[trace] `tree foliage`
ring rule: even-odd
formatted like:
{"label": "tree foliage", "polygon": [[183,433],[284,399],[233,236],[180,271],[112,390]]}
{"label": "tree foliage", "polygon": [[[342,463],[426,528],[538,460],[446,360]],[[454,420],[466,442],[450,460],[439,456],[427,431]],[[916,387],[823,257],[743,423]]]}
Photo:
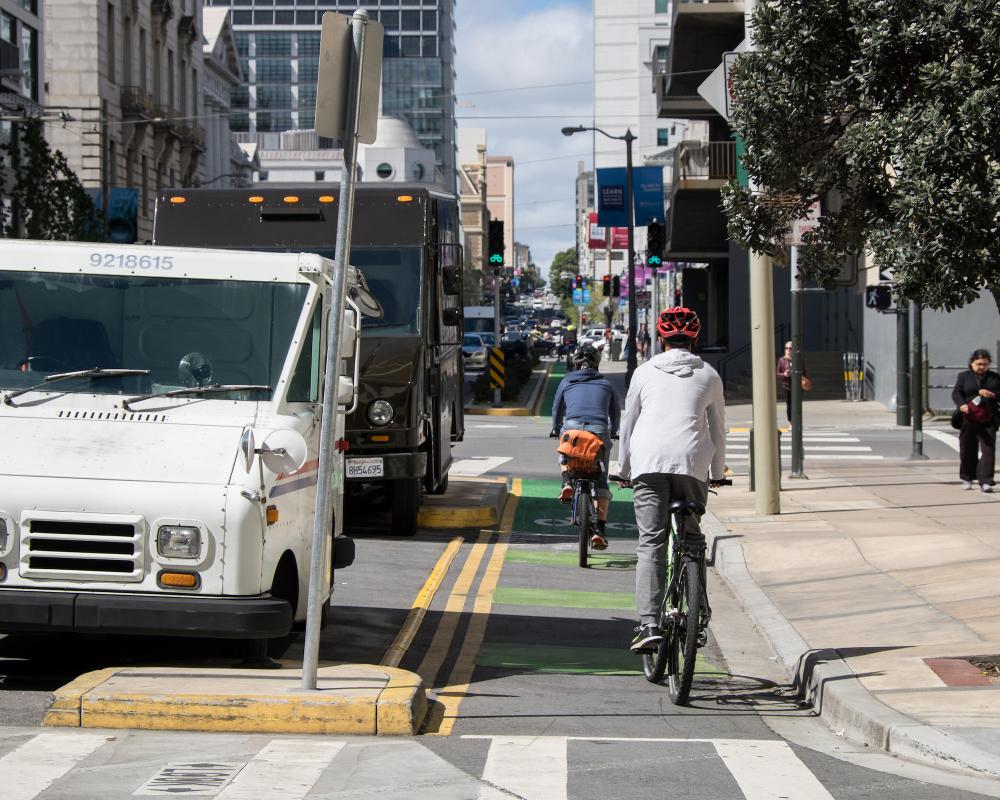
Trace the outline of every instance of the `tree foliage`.
{"label": "tree foliage", "polygon": [[555,254],[550,265],[548,275],[548,283],[554,295],[561,298],[570,298],[572,293],[571,277],[562,277],[563,273],[575,276],[579,268],[578,255],[575,247],[570,247]]}
{"label": "tree foliage", "polygon": [[18,138],[0,146],[0,182],[9,188],[6,192],[9,202],[3,205],[0,217],[4,237],[53,240],[99,240],[102,230],[99,213],[61,151],[53,151],[45,139],[42,122],[37,119],[19,125]]}
{"label": "tree foliage", "polygon": [[951,309],[974,300],[983,289],[991,290],[1000,308],[1000,17],[996,0],[771,0],[758,4],[754,17],[757,51],[739,56],[733,69],[734,126],[746,141],[745,168],[762,191],[753,193],[732,183],[723,193],[731,235],[750,248],[773,255],[780,253],[783,232],[819,198],[824,204],[820,227],[806,238],[798,260],[806,273],[821,282],[829,280],[846,253],[870,250],[879,266],[891,268],[897,294],[935,308]]}

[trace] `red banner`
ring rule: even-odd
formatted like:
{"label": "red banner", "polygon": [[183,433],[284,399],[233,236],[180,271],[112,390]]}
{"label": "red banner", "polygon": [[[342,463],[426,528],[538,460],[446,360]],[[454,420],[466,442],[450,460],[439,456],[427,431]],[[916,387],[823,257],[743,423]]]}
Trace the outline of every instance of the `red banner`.
{"label": "red banner", "polygon": [[588,243],[591,250],[601,250],[608,249],[608,232],[611,232],[611,249],[620,250],[628,250],[628,227],[614,227],[610,228],[599,226],[597,222],[597,212],[591,212],[588,219],[589,225],[589,232]]}

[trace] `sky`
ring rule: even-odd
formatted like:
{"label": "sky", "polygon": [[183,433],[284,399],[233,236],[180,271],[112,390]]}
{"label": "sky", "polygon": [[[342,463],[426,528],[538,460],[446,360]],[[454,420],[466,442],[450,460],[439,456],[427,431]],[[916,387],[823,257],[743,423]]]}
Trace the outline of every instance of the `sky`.
{"label": "sky", "polygon": [[561,134],[561,127],[592,123],[593,89],[592,0],[457,0],[456,37],[457,108],[458,126],[486,128],[488,154],[513,156],[515,167],[515,238],[531,247],[532,258],[545,274],[555,252],[575,246],[575,183],[578,160],[584,160],[586,169],[592,168],[592,133],[580,133],[568,138]]}

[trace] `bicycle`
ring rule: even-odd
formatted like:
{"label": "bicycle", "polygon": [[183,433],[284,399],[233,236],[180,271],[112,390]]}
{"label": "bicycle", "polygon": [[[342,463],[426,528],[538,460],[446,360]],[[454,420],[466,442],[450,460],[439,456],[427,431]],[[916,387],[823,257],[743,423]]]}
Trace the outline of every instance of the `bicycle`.
{"label": "bicycle", "polygon": [[[707,629],[712,615],[707,594],[706,542],[703,536],[687,536],[687,520],[694,514],[702,516],[706,509],[703,502],[679,500],[671,503],[669,509],[668,550],[666,562],[666,587],[660,621],[663,640],[659,647],[643,655],[644,676],[652,683],[659,683],[666,673],[671,701],[676,705],[686,705],[690,694],[696,662],[697,650],[707,644]],[[732,486],[732,480],[711,481],[712,486]],[[620,486],[631,486],[631,481],[611,476]]]}
{"label": "bicycle", "polygon": [[571,523],[579,528],[578,557],[578,565],[582,568],[588,568],[588,550],[591,538],[594,533],[594,522],[597,513],[596,504],[596,481],[599,476],[601,464],[599,469],[588,473],[576,472],[567,473],[573,484],[573,493],[571,501]]}

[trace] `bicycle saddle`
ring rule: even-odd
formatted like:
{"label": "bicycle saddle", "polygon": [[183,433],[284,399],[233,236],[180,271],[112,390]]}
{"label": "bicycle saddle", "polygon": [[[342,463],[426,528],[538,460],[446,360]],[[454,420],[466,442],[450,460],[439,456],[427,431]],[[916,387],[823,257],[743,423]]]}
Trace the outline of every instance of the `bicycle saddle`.
{"label": "bicycle saddle", "polygon": [[682,511],[690,511],[700,516],[704,515],[706,508],[704,503],[697,501],[675,501],[670,504],[669,510],[670,514]]}

